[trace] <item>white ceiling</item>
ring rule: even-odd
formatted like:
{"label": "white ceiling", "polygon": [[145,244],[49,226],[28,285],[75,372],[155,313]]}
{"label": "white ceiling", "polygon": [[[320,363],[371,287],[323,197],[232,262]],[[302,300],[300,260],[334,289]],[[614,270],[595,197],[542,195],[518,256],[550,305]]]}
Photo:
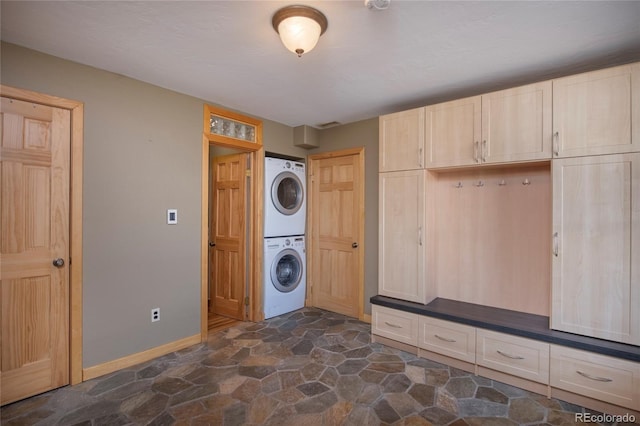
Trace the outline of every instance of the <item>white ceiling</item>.
{"label": "white ceiling", "polygon": [[271,25],[272,13],[293,1],[1,1],[1,38],[5,41],[124,75],[234,109],[291,126],[321,124],[334,121],[346,123],[422,105],[609,65],[640,60],[640,1],[392,1],[388,10],[376,11],[366,8],[363,0],[343,1],[302,1],[321,10],[328,17],[329,27],[314,50],[299,58],[285,49]]}

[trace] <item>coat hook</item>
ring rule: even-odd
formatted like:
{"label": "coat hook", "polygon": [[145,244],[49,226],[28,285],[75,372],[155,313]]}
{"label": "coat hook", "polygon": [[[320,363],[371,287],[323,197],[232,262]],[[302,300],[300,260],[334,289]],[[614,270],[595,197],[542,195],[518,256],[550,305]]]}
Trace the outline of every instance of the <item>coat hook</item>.
{"label": "coat hook", "polygon": [[500,186],[505,186],[507,185],[504,179],[503,179],[497,184]]}
{"label": "coat hook", "polygon": [[478,187],[482,187],[484,186],[484,182],[481,180],[477,182],[476,185]]}
{"label": "coat hook", "polygon": [[456,186],[454,187],[457,188],[462,188],[463,186],[461,182],[458,182]]}
{"label": "coat hook", "polygon": [[530,179],[525,178],[525,180],[521,183],[526,186],[526,185],[530,185],[532,183],[528,180]]}

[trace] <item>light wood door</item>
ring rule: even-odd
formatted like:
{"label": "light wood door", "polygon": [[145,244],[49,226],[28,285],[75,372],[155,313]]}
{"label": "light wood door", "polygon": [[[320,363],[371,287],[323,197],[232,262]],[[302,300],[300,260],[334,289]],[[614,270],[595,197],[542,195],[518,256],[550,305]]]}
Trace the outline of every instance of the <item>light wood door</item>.
{"label": "light wood door", "polygon": [[310,280],[311,304],[320,308],[358,318],[363,315],[364,256],[364,187],[363,152],[348,152],[344,155],[339,152],[334,154],[321,154],[311,157],[310,168],[311,187],[309,193],[310,209],[311,251]]}
{"label": "light wood door", "polygon": [[640,152],[640,63],[636,63],[572,76],[553,80],[554,157],[565,157],[634,152]]}
{"label": "light wood door", "polygon": [[426,170],[379,173],[379,294],[387,296],[421,303],[425,303],[425,260],[426,215],[425,194]]}
{"label": "light wood door", "polygon": [[[70,114],[67,110],[13,100],[2,97],[1,142],[1,243],[2,255],[1,280],[1,376],[1,404],[7,403],[68,384],[69,380],[69,243]],[[61,259],[64,265],[54,266],[53,259]]]}
{"label": "light wood door", "polygon": [[246,247],[246,231],[245,222],[246,200],[246,154],[236,154],[224,156],[214,157],[211,164],[211,189],[213,193],[210,214],[210,261],[209,280],[212,309],[214,313],[226,316],[240,320],[244,319]]}
{"label": "light wood door", "polygon": [[425,160],[424,129],[424,108],[417,108],[412,110],[381,116],[379,120],[379,172],[419,169],[424,168]]}
{"label": "light wood door", "polygon": [[482,95],[482,140],[480,148],[480,158],[483,163],[496,163],[550,159],[551,155],[552,129],[551,125],[552,113],[552,83],[548,81]]}
{"label": "light wood door", "polygon": [[552,304],[551,328],[584,335],[638,345],[640,340],[640,241],[640,154],[634,153],[553,160],[553,215]]}
{"label": "light wood door", "polygon": [[481,96],[476,96],[433,105],[426,107],[425,136],[427,151],[427,168],[449,167],[469,165],[480,163],[481,116]]}

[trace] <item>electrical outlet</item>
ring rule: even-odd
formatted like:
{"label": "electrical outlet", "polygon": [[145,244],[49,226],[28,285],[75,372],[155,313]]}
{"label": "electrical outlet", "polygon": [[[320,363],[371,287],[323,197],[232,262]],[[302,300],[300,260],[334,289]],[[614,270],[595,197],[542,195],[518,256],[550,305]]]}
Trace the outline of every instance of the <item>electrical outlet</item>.
{"label": "electrical outlet", "polygon": [[151,311],[151,322],[156,322],[160,320],[160,308],[153,308]]}

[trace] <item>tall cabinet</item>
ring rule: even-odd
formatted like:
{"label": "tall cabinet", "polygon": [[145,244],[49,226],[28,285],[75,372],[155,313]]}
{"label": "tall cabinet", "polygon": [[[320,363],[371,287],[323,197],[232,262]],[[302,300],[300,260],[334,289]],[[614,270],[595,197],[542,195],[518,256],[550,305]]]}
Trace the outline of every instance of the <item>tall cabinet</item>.
{"label": "tall cabinet", "polygon": [[379,293],[387,296],[416,302],[425,303],[426,291],[425,287],[426,259],[426,210],[425,187],[427,183],[427,173],[424,167],[424,107],[412,110],[388,115],[380,118],[379,196]]}
{"label": "tall cabinet", "polygon": [[568,158],[553,161],[553,224],[552,303],[551,328],[619,342],[640,345],[640,153]]}

